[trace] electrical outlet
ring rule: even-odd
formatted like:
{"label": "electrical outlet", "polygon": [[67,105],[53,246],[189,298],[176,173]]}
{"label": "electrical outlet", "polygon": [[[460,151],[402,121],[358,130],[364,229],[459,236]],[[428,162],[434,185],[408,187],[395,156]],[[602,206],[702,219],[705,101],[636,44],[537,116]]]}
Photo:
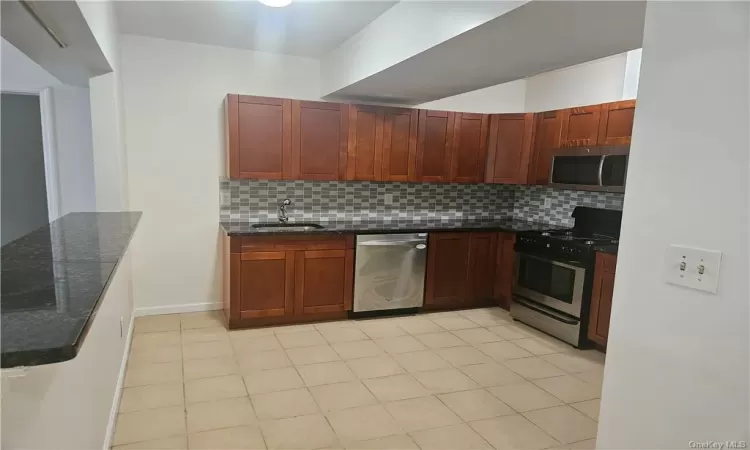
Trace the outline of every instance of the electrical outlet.
{"label": "electrical outlet", "polygon": [[386,193],[384,196],[384,203],[389,205],[393,203],[393,194],[391,193]]}
{"label": "electrical outlet", "polygon": [[669,283],[712,293],[717,292],[721,257],[721,251],[711,250],[675,245],[670,245],[667,250],[665,261],[665,280]]}
{"label": "electrical outlet", "polygon": [[224,191],[220,191],[220,205],[223,206],[229,206],[231,201],[230,198],[229,192]]}
{"label": "electrical outlet", "polygon": [[550,208],[551,206],[551,198],[547,197],[544,200],[544,208]]}

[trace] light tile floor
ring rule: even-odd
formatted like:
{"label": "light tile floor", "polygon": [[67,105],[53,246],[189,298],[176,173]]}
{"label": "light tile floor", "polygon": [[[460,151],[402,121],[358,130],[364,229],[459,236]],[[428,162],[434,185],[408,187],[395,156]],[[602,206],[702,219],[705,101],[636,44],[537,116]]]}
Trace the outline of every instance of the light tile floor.
{"label": "light tile floor", "polygon": [[219,312],[137,317],[113,444],[116,450],[157,449],[451,449],[579,449],[595,447],[604,355],[595,351],[580,351],[514,321],[499,307],[413,316],[226,331]]}

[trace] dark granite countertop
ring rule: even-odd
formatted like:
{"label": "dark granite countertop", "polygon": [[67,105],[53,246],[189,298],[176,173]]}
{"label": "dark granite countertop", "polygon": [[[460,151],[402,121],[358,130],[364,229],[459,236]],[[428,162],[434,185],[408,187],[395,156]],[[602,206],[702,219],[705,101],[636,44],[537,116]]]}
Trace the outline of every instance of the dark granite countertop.
{"label": "dark granite countertop", "polygon": [[613,254],[617,255],[618,251],[618,244],[612,244],[608,245],[603,245],[595,246],[593,247],[594,251],[599,252]]}
{"label": "dark granite countertop", "polygon": [[71,213],[0,248],[2,264],[0,272],[2,296],[0,300],[2,351],[0,360],[2,368],[47,364],[69,360],[76,356],[116,268],[126,249],[141,216],[141,212],[109,212],[105,213]]}
{"label": "dark granite countertop", "polygon": [[295,222],[316,223],[323,225],[324,229],[317,229],[304,232],[289,232],[276,228],[260,229],[251,227],[255,222],[220,222],[221,227],[229,235],[258,235],[262,236],[284,234],[361,234],[400,233],[438,231],[498,231],[513,232],[555,229],[563,227],[546,223],[532,222],[509,217],[496,219],[439,219],[420,221],[394,221],[374,220],[322,222],[313,220],[299,220]]}

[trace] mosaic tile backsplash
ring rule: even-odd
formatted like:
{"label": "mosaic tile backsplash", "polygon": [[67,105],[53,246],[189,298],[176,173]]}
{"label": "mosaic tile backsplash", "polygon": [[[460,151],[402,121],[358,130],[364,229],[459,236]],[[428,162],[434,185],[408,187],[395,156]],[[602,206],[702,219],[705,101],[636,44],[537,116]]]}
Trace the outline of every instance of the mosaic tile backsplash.
{"label": "mosaic tile backsplash", "polygon": [[[564,190],[540,186],[515,185],[514,198],[513,216],[529,221],[546,222],[558,225],[574,226],[574,219],[570,216],[576,206],[585,206],[599,208],[622,210],[624,194],[616,193]],[[549,207],[544,206],[547,199],[549,200]]]}
{"label": "mosaic tile backsplash", "polygon": [[[277,221],[277,204],[287,197],[293,202],[286,210],[291,220],[338,221],[391,220],[414,221],[449,219],[505,218],[512,216],[526,220],[573,226],[570,215],[576,205],[622,209],[622,194],[561,190],[538,186],[491,184],[399,183],[340,181],[325,182],[314,181],[222,180],[220,184],[222,202],[220,216],[222,222]],[[543,207],[546,198],[550,198],[550,208]]]}
{"label": "mosaic tile backsplash", "polygon": [[223,203],[221,209],[221,220],[227,221],[268,220],[277,221],[277,206],[282,199],[289,198],[293,203],[286,209],[291,220],[317,220],[321,221],[344,220],[396,220],[459,219],[508,217],[513,209],[513,189],[506,185],[476,184],[451,184],[336,181],[328,182],[314,181],[222,180],[221,186]]}

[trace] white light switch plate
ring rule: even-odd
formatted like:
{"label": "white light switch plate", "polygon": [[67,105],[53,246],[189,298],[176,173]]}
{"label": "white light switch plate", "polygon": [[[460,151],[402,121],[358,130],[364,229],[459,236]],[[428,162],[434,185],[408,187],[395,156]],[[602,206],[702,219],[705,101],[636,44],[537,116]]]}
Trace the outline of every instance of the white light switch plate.
{"label": "white light switch plate", "polygon": [[716,250],[710,250],[676,245],[672,244],[668,247],[665,260],[665,280],[669,283],[707,292],[716,293],[718,285],[721,257],[721,252]]}

